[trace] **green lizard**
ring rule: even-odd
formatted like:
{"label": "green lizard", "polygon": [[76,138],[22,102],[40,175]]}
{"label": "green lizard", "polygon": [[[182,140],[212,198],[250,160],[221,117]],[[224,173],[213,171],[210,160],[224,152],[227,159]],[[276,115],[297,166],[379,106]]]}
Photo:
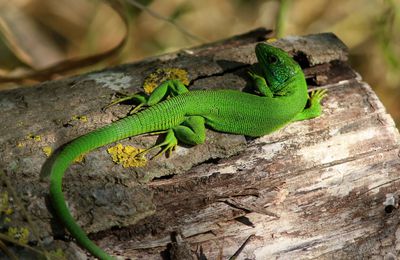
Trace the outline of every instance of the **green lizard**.
{"label": "green lizard", "polygon": [[[52,204],[60,220],[81,246],[100,259],[113,259],[109,255],[93,243],[73,218],[66,204],[62,191],[62,179],[65,171],[76,157],[91,150],[122,139],[156,131],[162,131],[166,133],[164,141],[146,151],[157,147],[162,148],[160,153],[172,151],[179,141],[191,145],[202,144],[205,140],[205,132],[206,126],[216,131],[258,137],[268,134],[291,122],[313,118],[321,115],[321,107],[320,102],[326,95],[326,90],[313,91],[309,98],[304,75],[300,67],[287,53],[282,50],[264,43],[260,43],[255,46],[255,51],[258,61],[255,72],[250,73],[259,95],[232,90],[206,90],[190,91],[178,80],[165,81],[148,96],[136,94],[132,97],[140,103],[138,107],[148,106],[148,108],[78,138],[67,144],[56,157],[50,166],[50,193]],[[308,100],[310,104],[306,107]]]}

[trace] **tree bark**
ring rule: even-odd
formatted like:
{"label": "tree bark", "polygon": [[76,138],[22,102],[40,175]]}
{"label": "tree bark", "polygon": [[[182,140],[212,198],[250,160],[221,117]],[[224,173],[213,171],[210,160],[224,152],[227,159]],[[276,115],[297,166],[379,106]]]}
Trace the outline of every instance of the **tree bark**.
{"label": "tree bark", "polygon": [[[327,88],[329,96],[323,101],[323,115],[315,119],[293,123],[275,133],[256,139],[207,130],[207,143],[193,147],[180,146],[170,158],[158,158],[142,168],[124,168],[114,164],[106,150],[110,145],[98,149],[86,155],[83,163],[71,165],[64,178],[64,189],[71,212],[94,241],[111,254],[125,258],[152,259],[172,258],[215,259],[227,259],[234,255],[239,259],[332,259],[397,257],[400,247],[398,197],[400,161],[399,154],[399,134],[392,119],[368,84],[347,63],[347,48],[335,35],[326,33],[301,37],[288,37],[272,43],[291,53],[304,69],[310,89]],[[40,181],[39,176],[47,157],[44,152],[45,147],[56,148],[81,135],[126,115],[130,108],[127,104],[114,106],[104,112],[101,108],[108,104],[116,92],[130,93],[140,91],[144,78],[158,68],[182,68],[188,72],[190,81],[189,89],[229,88],[246,91],[251,87],[247,72],[256,61],[254,47],[257,42],[268,38],[269,31],[260,29],[223,41],[65,79],[46,82],[32,87],[0,92],[0,111],[1,115],[0,142],[1,197],[8,196],[7,206],[4,199],[0,210],[4,221],[1,227],[5,234],[10,226],[29,229],[29,245],[41,251],[61,248],[68,259],[86,258],[84,251],[76,246],[53,215],[48,196],[48,180]],[[156,136],[142,136],[121,141],[122,144],[147,147],[156,141]],[[33,253],[28,249],[21,249],[8,242],[7,246],[19,256]],[[12,213],[5,211],[11,207]]]}

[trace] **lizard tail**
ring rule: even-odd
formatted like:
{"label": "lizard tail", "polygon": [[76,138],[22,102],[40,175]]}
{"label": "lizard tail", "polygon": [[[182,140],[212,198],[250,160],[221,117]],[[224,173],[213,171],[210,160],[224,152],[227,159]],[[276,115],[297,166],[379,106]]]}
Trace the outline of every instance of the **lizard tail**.
{"label": "lizard tail", "polygon": [[62,190],[62,179],[65,171],[73,161],[76,158],[82,154],[99,147],[128,137],[138,135],[144,133],[147,129],[143,128],[141,120],[135,115],[122,119],[114,123],[77,138],[65,146],[57,156],[50,167],[50,196],[52,201],[52,205],[60,219],[73,237],[75,237],[78,243],[92,254],[101,259],[114,259],[92,242],[87,236],[80,226],[76,223],[67,206]]}

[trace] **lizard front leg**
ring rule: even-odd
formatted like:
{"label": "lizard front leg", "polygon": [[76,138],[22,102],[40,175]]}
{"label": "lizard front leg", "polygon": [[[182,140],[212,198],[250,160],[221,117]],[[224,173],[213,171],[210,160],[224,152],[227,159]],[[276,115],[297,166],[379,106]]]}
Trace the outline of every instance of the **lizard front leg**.
{"label": "lizard front leg", "polygon": [[146,105],[149,106],[155,105],[167,97],[171,96],[171,97],[183,94],[189,91],[183,83],[179,80],[167,80],[162,83],[156,88],[154,90],[150,95],[147,101]]}
{"label": "lizard front leg", "polygon": [[107,108],[111,106],[125,101],[132,100],[138,104],[135,108],[130,111],[130,115],[138,111],[145,106],[151,106],[156,104],[168,97],[171,97],[183,94],[189,91],[186,87],[181,81],[177,80],[166,80],[159,85],[149,96],[144,93],[137,93],[115,100],[104,108]]}
{"label": "lizard front leg", "polygon": [[269,97],[273,97],[273,94],[266,81],[265,78],[259,75],[255,72],[249,71],[249,75],[251,76],[253,80],[255,85],[259,91],[263,96]]}

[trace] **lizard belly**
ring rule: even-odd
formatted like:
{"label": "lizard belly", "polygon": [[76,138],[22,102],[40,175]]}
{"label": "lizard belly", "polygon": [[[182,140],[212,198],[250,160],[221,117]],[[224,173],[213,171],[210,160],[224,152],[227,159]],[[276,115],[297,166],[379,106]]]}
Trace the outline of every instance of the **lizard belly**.
{"label": "lizard belly", "polygon": [[285,122],[285,121],[278,122],[275,120],[264,118],[253,119],[245,118],[240,115],[235,115],[228,119],[227,118],[214,120],[212,116],[206,118],[206,124],[211,128],[217,131],[222,132],[237,134],[239,134],[256,137],[265,135],[274,131],[282,127],[290,121]]}
{"label": "lizard belly", "polygon": [[206,120],[206,124],[211,128],[217,131],[250,136],[256,137],[265,135],[270,133],[282,127],[290,122],[290,118],[286,117],[282,117],[278,114],[274,113],[269,113],[265,111],[256,110],[236,111],[220,109],[220,110],[214,108],[208,115],[204,116]]}
{"label": "lizard belly", "polygon": [[305,102],[294,102],[295,97],[270,98],[237,91],[227,90],[218,90],[220,91],[209,92],[205,91],[191,92],[190,104],[196,104],[196,106],[190,106],[186,115],[196,115],[204,117],[206,125],[217,131],[256,137],[268,134],[282,127],[291,121],[304,107]]}

